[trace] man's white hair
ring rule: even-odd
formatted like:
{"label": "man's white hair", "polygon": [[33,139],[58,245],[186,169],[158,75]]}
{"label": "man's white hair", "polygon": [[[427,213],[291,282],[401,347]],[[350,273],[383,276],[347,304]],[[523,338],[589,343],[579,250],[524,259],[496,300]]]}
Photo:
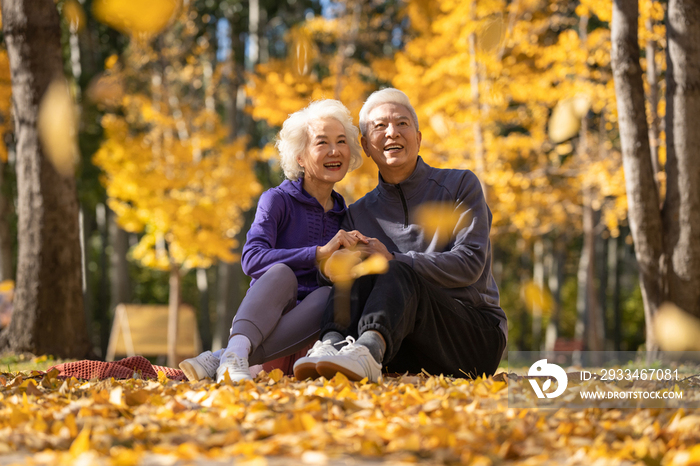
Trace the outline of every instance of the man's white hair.
{"label": "man's white hair", "polygon": [[305,108],[290,115],[285,121],[275,144],[280,154],[280,164],[287,178],[294,181],[303,176],[304,170],[296,160],[306,152],[309,141],[309,124],[314,121],[327,118],[333,118],[343,125],[351,155],[349,167],[349,171],[356,169],[362,164],[361,148],[358,139],[359,132],[357,127],[353,124],[350,112],[341,102],[331,99],[326,99],[313,102]]}
{"label": "man's white hair", "polygon": [[383,104],[390,103],[402,105],[407,108],[413,120],[417,131],[419,130],[418,120],[417,115],[407,95],[403,92],[394,88],[386,88],[374,92],[367,98],[359,114],[359,125],[363,136],[367,137],[367,126],[369,113],[376,107]]}

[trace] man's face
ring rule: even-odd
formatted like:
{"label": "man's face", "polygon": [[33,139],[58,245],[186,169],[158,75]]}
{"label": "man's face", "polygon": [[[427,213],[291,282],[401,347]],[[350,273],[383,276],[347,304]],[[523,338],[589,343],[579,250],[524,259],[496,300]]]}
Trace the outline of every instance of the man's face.
{"label": "man's face", "polygon": [[372,158],[384,176],[386,172],[398,173],[408,170],[408,176],[412,171],[417,160],[421,139],[421,134],[417,129],[408,109],[402,105],[387,102],[372,109],[368,116],[367,129],[367,135],[361,139],[362,146],[366,154]]}

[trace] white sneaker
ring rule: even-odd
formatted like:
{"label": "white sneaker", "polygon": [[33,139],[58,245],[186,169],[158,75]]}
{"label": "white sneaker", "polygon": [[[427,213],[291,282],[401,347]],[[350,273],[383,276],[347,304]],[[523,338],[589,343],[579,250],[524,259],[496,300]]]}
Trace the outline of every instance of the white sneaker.
{"label": "white sneaker", "polygon": [[377,382],[381,374],[382,365],[375,360],[367,347],[357,344],[353,342],[342,348],[337,355],[321,357],[316,364],[316,369],[319,374],[327,379],[331,379],[338,372],[342,373],[350,380],[355,381],[359,381],[366,377],[372,382]]}
{"label": "white sneaker", "polygon": [[187,359],[180,362],[179,366],[186,376],[189,381],[198,381],[206,377],[213,378],[216,374],[217,369],[220,363],[219,358],[214,355],[211,351],[206,351],[195,357]]}
{"label": "white sneaker", "polygon": [[232,382],[239,382],[245,380],[252,380],[250,373],[249,366],[247,358],[242,358],[232,351],[229,351],[224,354],[216,371],[216,380],[218,383],[223,382],[227,371]]}
{"label": "white sneaker", "polygon": [[[319,374],[316,370],[316,364],[321,357],[337,355],[340,352],[332,345],[330,340],[324,341],[316,341],[313,347],[308,351],[306,356],[299,359],[295,362],[293,369],[295,377],[298,381],[306,380],[308,378],[315,379],[319,377]],[[352,337],[347,337],[353,341]]]}

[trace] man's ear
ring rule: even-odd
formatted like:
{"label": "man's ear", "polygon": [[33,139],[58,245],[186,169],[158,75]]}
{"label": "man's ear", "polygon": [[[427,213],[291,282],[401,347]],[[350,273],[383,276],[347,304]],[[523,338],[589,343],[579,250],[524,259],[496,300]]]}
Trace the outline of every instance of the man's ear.
{"label": "man's ear", "polygon": [[422,140],[422,133],[419,131],[417,131],[417,140],[418,148],[420,151],[420,147]]}
{"label": "man's ear", "polygon": [[366,156],[369,157],[370,157],[368,150],[368,143],[367,139],[363,136],[361,138],[361,145]]}

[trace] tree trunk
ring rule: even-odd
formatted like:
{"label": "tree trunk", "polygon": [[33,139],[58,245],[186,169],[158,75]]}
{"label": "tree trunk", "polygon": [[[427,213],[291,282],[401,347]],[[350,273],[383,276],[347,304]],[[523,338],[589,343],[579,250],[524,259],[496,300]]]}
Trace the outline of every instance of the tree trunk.
{"label": "tree trunk", "polygon": [[169,299],[168,316],[167,339],[167,367],[176,367],[180,361],[177,354],[177,342],[179,318],[179,308],[181,301],[181,279],[179,267],[176,263],[171,263],[169,283]]}
{"label": "tree trunk", "polygon": [[109,307],[112,311],[118,304],[131,302],[131,286],[128,267],[129,266],[127,256],[129,247],[128,240],[128,233],[119,227],[116,221],[116,215],[110,210],[108,216],[109,230],[109,234],[111,246],[110,269],[110,305]]}
{"label": "tree trunk", "polygon": [[57,78],[62,79],[63,69],[61,51],[59,15],[52,0],[3,0],[2,5],[3,30],[9,56],[13,89],[13,106],[17,147],[18,219],[19,252],[14,314],[9,330],[0,340],[0,346],[7,342],[13,351],[27,351],[37,354],[51,354],[61,357],[87,357],[91,351],[85,321],[82,298],[78,209],[75,178],[61,176],[43,154],[38,138],[37,121],[40,100],[51,81]]}
{"label": "tree trunk", "polygon": [[[638,0],[614,0],[611,30],[612,49],[611,58],[616,96],[622,153],[625,175],[630,229],[634,240],[645,312],[647,350],[655,351],[657,347],[652,327],[652,320],[663,298],[664,288],[664,278],[661,264],[663,251],[662,221],[659,209],[659,195],[656,185],[652,163],[645,109],[645,102],[638,36]],[[673,98],[673,94],[669,93],[667,115],[674,113],[669,100]],[[672,79],[667,75],[668,87],[671,88]]]}
{"label": "tree trunk", "polygon": [[619,300],[620,288],[620,250],[619,245],[620,237],[611,237],[608,240],[608,250],[607,254],[608,262],[608,283],[607,281],[608,294],[610,297],[610,306],[612,317],[613,350],[617,351],[621,351],[622,335],[622,325],[621,312]]}
{"label": "tree trunk", "polygon": [[[659,180],[660,166],[658,156],[659,142],[660,144],[659,133],[660,133],[659,126],[658,101],[659,89],[655,55],[656,55],[656,41],[649,39],[646,46],[646,75],[649,92],[648,91],[649,113],[649,131],[650,151],[657,189],[659,189]],[[653,24],[651,18],[647,18],[645,26],[650,33],[653,29]]]}
{"label": "tree trunk", "polygon": [[197,285],[200,295],[200,307],[198,316],[199,332],[203,350],[210,350],[212,345],[211,326],[209,307],[209,290],[207,273],[207,269],[197,268],[196,273],[196,279]]}
{"label": "tree trunk", "polygon": [[128,233],[120,228],[116,221],[116,214],[108,209],[107,212],[107,219],[109,238],[111,249],[109,260],[110,264],[109,271],[110,293],[110,299],[109,306],[101,310],[101,315],[103,319],[101,323],[101,348],[103,357],[106,353],[115,309],[117,305],[131,302],[131,285],[128,268],[129,266],[127,256],[129,245]]}
{"label": "tree trunk", "polygon": [[14,280],[13,262],[12,237],[10,225],[10,220],[12,217],[13,209],[10,190],[7,185],[7,177],[9,173],[9,164],[0,160],[0,282],[6,280]]}
{"label": "tree trunk", "polygon": [[700,132],[696,126],[700,118],[700,4],[695,0],[670,0],[668,5],[667,30],[668,45],[667,56],[667,101],[666,123],[667,145],[667,195],[663,210],[665,251],[668,262],[667,278],[668,298],[683,310],[700,318]]}
{"label": "tree trunk", "polygon": [[561,306],[561,288],[564,278],[564,269],[566,250],[566,242],[562,236],[555,240],[554,249],[549,251],[551,260],[548,275],[548,284],[552,297],[552,309],[545,336],[545,351],[553,351],[558,335]]}
{"label": "tree trunk", "polygon": [[[476,33],[472,32],[469,36],[470,70],[471,71],[470,82],[472,103],[475,113],[473,126],[474,148],[474,155],[476,162],[476,167],[475,172],[480,181],[484,195],[484,198],[488,200],[487,186],[485,180],[485,152],[483,131],[480,114],[481,114],[481,103],[479,86],[480,82],[479,65],[476,54]],[[470,10],[471,21],[476,21],[476,16],[477,2],[472,0]]]}
{"label": "tree trunk", "polygon": [[[541,299],[545,294],[544,282],[544,245],[542,239],[538,238],[535,242],[533,252],[533,281],[535,286],[537,286]],[[540,304],[540,300],[534,300],[532,304],[532,351],[539,351],[541,348],[542,321],[543,309]]]}

